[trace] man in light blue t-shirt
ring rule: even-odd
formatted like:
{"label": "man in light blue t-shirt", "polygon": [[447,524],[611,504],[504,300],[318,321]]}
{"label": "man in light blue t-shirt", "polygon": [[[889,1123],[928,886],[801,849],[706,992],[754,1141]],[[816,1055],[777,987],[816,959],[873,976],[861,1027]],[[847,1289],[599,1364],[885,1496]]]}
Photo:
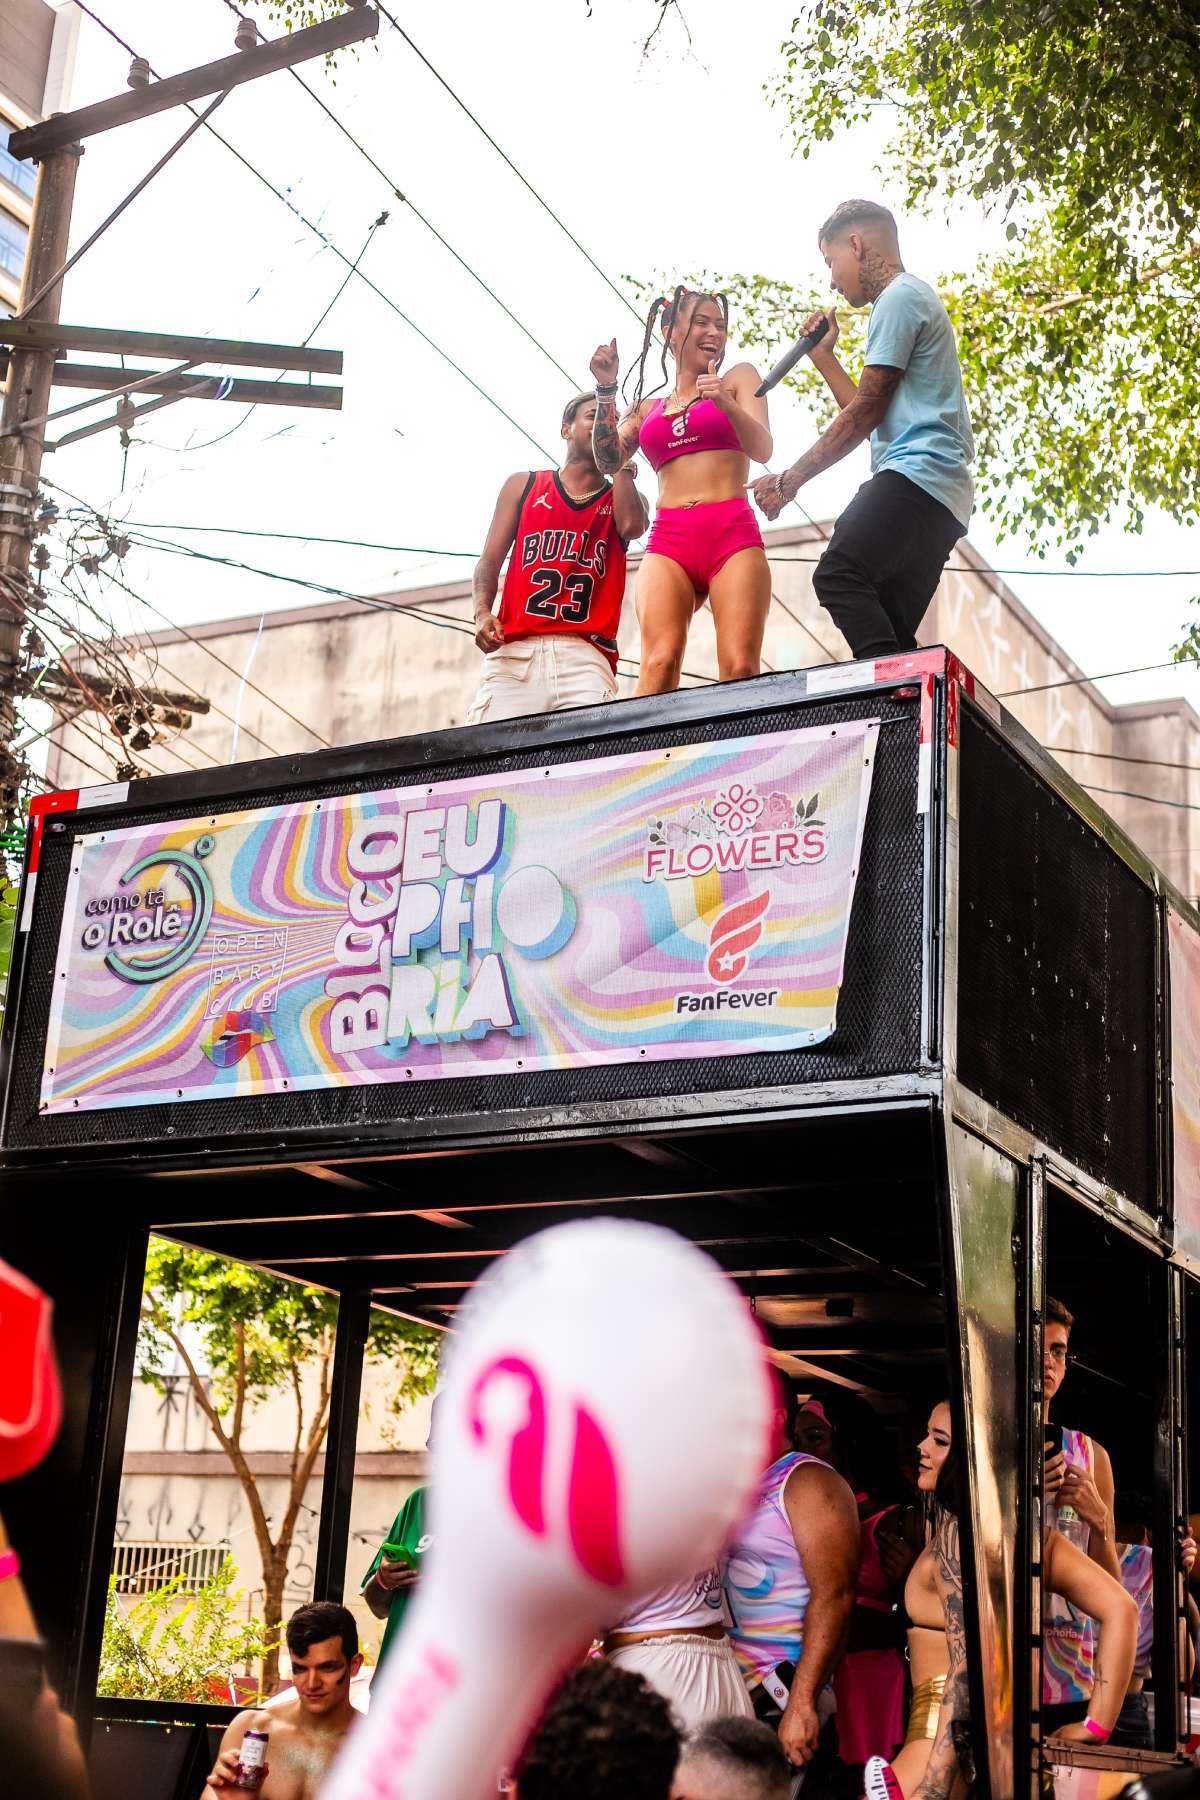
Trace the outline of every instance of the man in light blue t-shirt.
{"label": "man in light blue t-shirt", "polygon": [[857,384],[836,358],[837,314],[816,314],[806,323],[806,332],[827,316],[830,329],[811,355],[842,411],[812,449],[779,476],[765,476],[752,485],[756,502],[772,520],[805,482],[870,438],[872,474],[839,518],[831,540],[814,573],[815,593],[844,634],[856,659],[916,649],[915,634],[931,601],[953,543],[966,532],[974,498],[969,466],[975,454],[953,332],[946,310],[932,288],[903,268],[893,214],[874,202],[852,199],[841,204],[820,229],[818,241],[836,289],[851,306],[871,305],[865,366]]}

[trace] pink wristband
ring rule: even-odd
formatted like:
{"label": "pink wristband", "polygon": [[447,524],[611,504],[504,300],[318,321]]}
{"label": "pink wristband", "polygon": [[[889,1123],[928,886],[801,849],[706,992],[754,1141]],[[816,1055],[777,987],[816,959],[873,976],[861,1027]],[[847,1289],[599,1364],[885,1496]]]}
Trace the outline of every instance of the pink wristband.
{"label": "pink wristband", "polygon": [[1107,1728],[1099,1724],[1088,1716],[1083,1722],[1085,1731],[1099,1742],[1105,1742],[1111,1737],[1111,1728]]}
{"label": "pink wristband", "polygon": [[0,1581],[17,1576],[20,1572],[20,1562],[17,1553],[11,1549],[0,1554]]}

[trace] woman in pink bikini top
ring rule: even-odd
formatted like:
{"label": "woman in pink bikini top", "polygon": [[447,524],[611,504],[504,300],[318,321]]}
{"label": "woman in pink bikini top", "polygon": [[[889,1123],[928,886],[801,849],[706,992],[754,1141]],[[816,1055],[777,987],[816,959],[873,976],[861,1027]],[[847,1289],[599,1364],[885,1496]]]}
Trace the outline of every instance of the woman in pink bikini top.
{"label": "woman in pink bikini top", "polygon": [[[738,363],[725,376],[718,373],[728,341],[725,297],[695,293],[679,286],[671,300],[656,299],[648,317],[632,407],[617,423],[617,340],[598,349],[590,364],[598,386],[593,450],[599,468],[612,475],[640,448],[659,476],[658,508],[638,577],[636,602],[641,634],[641,670],[637,694],[658,694],[678,688],[690,622],[706,596],[712,604],[720,680],[730,680],[759,674],[763,633],[771,596],[770,575],[757,522],[745,494],[750,462],[766,463],[773,450],[766,401],[754,397],[761,378],[751,363]],[[642,397],[646,362],[660,313],[663,344],[661,362],[665,384],[668,351],[675,362],[675,388],[666,400]]]}

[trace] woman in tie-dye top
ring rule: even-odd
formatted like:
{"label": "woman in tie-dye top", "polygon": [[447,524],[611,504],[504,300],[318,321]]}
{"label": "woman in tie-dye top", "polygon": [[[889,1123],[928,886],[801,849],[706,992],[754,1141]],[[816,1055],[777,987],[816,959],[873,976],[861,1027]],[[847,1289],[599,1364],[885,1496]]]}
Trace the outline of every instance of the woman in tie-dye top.
{"label": "woman in tie-dye top", "polygon": [[[1046,1524],[1072,1543],[1116,1582],[1121,1578],[1113,1519],[1114,1480],[1110,1459],[1102,1446],[1079,1431],[1062,1428],[1059,1449],[1046,1460]],[[1096,1633],[1093,1622],[1044,1582],[1043,1653],[1043,1731],[1047,1734],[1086,1717],[1095,1677]],[[1075,1318],[1061,1302],[1047,1296],[1043,1340],[1043,1390],[1046,1409],[1062,1387],[1069,1366],[1069,1341]],[[1047,1430],[1056,1429],[1047,1418]]]}
{"label": "woman in tie-dye top", "polygon": [[806,1766],[816,1751],[821,1727],[817,1701],[829,1681],[847,1634],[855,1597],[860,1535],[857,1508],[850,1486],[826,1464],[802,1452],[788,1452],[765,1470],[755,1503],[733,1536],[724,1567],[725,1590],[732,1620],[731,1639],[758,1712],[770,1711],[770,1689],[777,1686],[779,1665],[790,1664],[796,1669],[778,1727],[781,1744],[793,1765]]}

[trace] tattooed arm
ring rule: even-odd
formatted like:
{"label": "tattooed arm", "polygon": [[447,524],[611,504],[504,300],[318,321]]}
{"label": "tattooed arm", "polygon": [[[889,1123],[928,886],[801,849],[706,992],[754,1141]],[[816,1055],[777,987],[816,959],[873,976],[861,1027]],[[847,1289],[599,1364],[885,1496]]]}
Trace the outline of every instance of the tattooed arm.
{"label": "tattooed arm", "polygon": [[958,1523],[953,1515],[939,1510],[933,1541],[935,1585],[944,1614],[949,1666],[935,1737],[924,1776],[914,1793],[913,1800],[946,1800],[960,1770],[954,1742],[954,1724],[967,1722],[969,1716],[968,1679]]}
{"label": "tattooed arm", "polygon": [[903,375],[901,369],[880,365],[866,367],[856,391],[814,446],[792,466],[777,476],[765,476],[753,484],[754,498],[768,519],[774,519],[807,481],[846,456],[867,438],[881,421]]}
{"label": "tattooed arm", "polygon": [[[600,345],[591,359],[590,368],[597,384],[597,403],[592,435],[593,455],[601,474],[614,476],[632,456],[637,447],[641,420],[641,407],[635,407],[618,424],[616,387],[619,367],[615,337],[609,345]],[[600,391],[609,387],[611,392]]]}

